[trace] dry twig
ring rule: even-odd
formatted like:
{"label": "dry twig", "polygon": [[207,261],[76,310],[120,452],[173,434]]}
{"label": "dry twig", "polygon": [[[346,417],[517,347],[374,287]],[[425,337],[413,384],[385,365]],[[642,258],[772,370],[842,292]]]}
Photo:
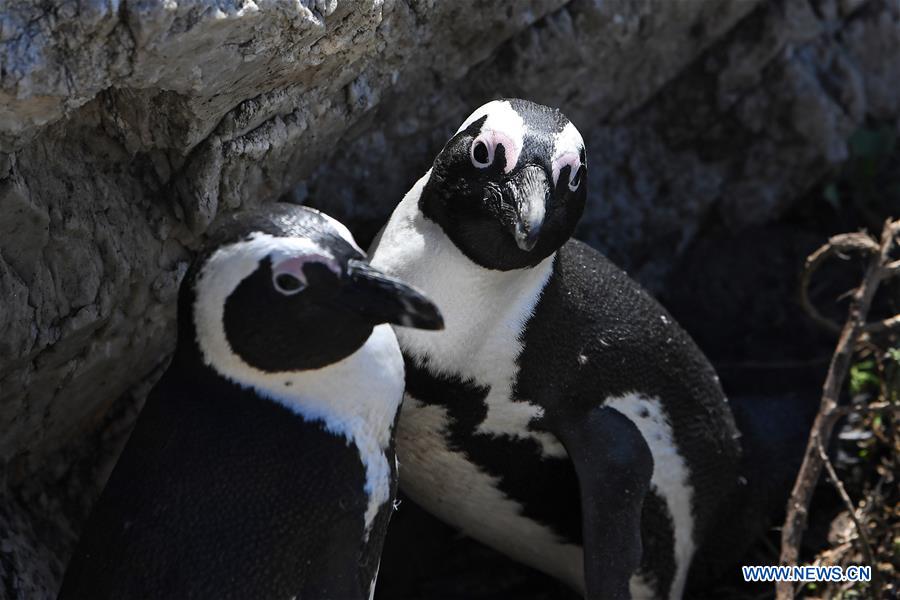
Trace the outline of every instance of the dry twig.
{"label": "dry twig", "polygon": [[843,484],[836,472],[823,446],[819,443],[817,449],[820,458],[833,484],[846,507],[850,518],[855,526],[861,543],[862,553],[867,563],[872,566],[873,571],[872,578],[872,588],[876,593],[882,588],[875,558],[866,528],[857,515],[856,509]]}
{"label": "dry twig", "polygon": [[[842,328],[840,324],[824,316],[809,299],[809,284],[813,275],[826,260],[833,256],[843,256],[848,253],[857,252],[867,253],[873,258],[880,255],[881,247],[875,240],[865,233],[857,232],[837,235],[830,238],[828,242],[817,250],[807,258],[800,284],[800,303],[805,312],[820,326],[836,334],[842,333]],[[866,333],[880,333],[900,329],[900,314],[893,317],[870,323],[864,323],[862,330]],[[894,276],[900,275],[900,260],[880,264],[878,276],[879,282]],[[894,236],[900,231],[899,220],[885,225]]]}
{"label": "dry twig", "polygon": [[[796,479],[787,507],[787,514],[782,531],[780,564],[793,565],[798,564],[800,542],[807,523],[808,509],[814,488],[820,476],[824,463],[818,449],[827,447],[835,425],[841,414],[838,401],[859,338],[867,329],[866,319],[873,299],[880,283],[899,272],[889,254],[900,228],[900,222],[887,220],[879,242],[864,233],[852,233],[832,237],[829,242],[808,257],[801,281],[801,302],[812,318],[829,329],[841,332],[825,381],[819,410],[812,427],[802,465]],[[863,251],[871,255],[863,280],[853,294],[846,324],[841,328],[822,315],[809,301],[807,289],[812,275],[825,260],[833,255],[852,251]],[[783,581],[776,584],[776,596],[778,600],[791,600],[794,596],[793,582]],[[900,315],[886,321],[900,320]],[[860,537],[865,534],[860,529]]]}

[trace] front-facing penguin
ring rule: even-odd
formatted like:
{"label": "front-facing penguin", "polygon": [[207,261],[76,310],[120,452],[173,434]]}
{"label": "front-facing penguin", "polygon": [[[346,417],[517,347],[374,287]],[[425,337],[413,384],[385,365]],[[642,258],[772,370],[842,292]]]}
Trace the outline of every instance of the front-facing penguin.
{"label": "front-facing penguin", "polygon": [[369,267],[346,228],[320,212],[296,206],[279,205],[231,217],[214,232],[182,283],[179,297],[177,349],[170,366],[150,395],[131,436],[89,520],[65,575],[60,599],[197,598],[363,599],[371,597],[396,485],[393,429],[404,386],[403,359],[389,323],[434,329],[442,325],[436,307],[410,287]]}
{"label": "front-facing penguin", "polygon": [[596,251],[570,238],[584,208],[587,170],[583,140],[574,125],[558,111],[522,100],[493,101],[474,111],[442,149],[430,169],[403,198],[374,245],[371,264],[418,287],[440,306],[447,327],[441,332],[396,331],[407,362],[407,394],[399,424],[397,452],[402,469],[401,488],[428,511],[495,549],[564,581],[593,600],[620,598],[680,598],[694,552],[708,534],[720,501],[736,484],[739,447],[732,416],[714,371],[692,340],[644,290]]}

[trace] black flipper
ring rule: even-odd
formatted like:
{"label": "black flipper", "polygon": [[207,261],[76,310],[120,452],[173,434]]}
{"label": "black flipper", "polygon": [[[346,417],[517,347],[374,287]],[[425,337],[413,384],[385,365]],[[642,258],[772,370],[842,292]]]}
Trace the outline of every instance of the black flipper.
{"label": "black flipper", "polygon": [[599,406],[578,414],[568,414],[550,422],[554,433],[565,447],[575,467],[579,482],[581,497],[584,547],[584,564],[587,600],[617,600],[630,598],[629,581],[639,566],[642,554],[640,521],[644,499],[649,490],[653,467],[653,460],[649,447],[636,426],[624,415],[609,407]]}

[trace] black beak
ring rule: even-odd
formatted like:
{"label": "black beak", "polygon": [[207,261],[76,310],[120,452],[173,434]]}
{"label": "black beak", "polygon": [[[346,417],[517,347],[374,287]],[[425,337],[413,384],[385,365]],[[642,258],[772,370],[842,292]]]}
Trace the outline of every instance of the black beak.
{"label": "black beak", "polygon": [[504,197],[512,210],[513,219],[506,224],[520,249],[527,252],[532,250],[537,243],[545,217],[545,211],[551,192],[551,187],[545,170],[541,167],[534,165],[528,165],[523,168],[510,179],[504,187]]}
{"label": "black beak", "polygon": [[436,305],[414,288],[397,279],[382,273],[365,262],[352,259],[347,263],[350,282],[345,288],[341,296],[342,303],[350,309],[367,317],[375,323],[390,323],[407,327],[430,330],[441,330],[444,326],[442,315]]}

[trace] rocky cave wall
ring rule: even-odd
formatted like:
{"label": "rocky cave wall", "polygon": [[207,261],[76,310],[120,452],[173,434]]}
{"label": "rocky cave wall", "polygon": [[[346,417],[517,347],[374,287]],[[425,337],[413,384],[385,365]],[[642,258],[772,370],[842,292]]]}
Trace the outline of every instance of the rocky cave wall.
{"label": "rocky cave wall", "polygon": [[0,0],[0,598],[53,597],[77,532],[146,393],[174,345],[174,304],[179,280],[211,221],[220,214],[280,199],[312,204],[345,221],[365,244],[468,111],[493,97],[517,96],[560,107],[580,128],[588,145],[589,205],[578,235],[607,253],[655,292],[687,246],[713,222],[734,231],[776,218],[847,153],[847,138],[867,119],[896,123],[900,110],[900,4],[895,0],[745,0],[732,2],[632,0],[443,0],[225,0],[160,2],[152,0]]}

